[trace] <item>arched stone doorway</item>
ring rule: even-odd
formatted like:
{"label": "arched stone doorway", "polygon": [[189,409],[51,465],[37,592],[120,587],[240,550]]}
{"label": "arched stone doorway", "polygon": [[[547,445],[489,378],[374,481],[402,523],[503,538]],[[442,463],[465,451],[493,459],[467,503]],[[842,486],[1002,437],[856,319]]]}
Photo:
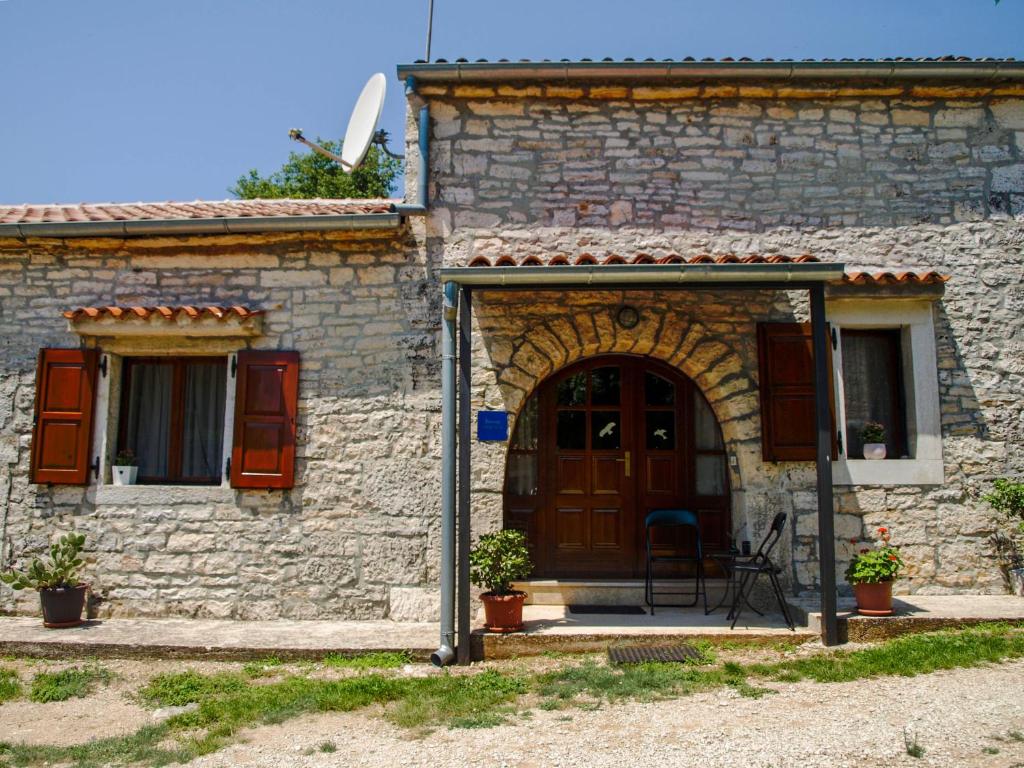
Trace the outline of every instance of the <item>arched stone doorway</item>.
{"label": "arched stone doorway", "polygon": [[[731,530],[729,480],[725,445],[719,423],[699,388],[677,369],[649,357],[622,354],[593,356],[564,368],[543,381],[525,403],[517,419],[507,454],[503,500],[504,526],[527,532],[535,563],[535,578],[638,578],[643,572],[643,519],[651,509],[681,507],[698,512],[706,550],[726,548]],[[688,548],[689,542],[668,538],[655,542],[664,549]]]}

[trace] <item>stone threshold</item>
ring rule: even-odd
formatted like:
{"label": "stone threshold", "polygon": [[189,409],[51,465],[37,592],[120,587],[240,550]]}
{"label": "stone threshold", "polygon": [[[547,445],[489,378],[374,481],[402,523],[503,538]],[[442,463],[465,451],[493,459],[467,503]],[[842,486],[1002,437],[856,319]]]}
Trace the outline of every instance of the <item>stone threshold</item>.
{"label": "stone threshold", "polygon": [[273,656],[283,660],[320,659],[330,654],[348,656],[381,651],[406,651],[416,660],[426,660],[438,646],[438,624],[431,622],[308,620],[241,621],[181,618],[119,618],[90,620],[78,627],[58,630],[45,629],[39,617],[0,616],[0,654],[57,659],[86,656],[109,658],[166,658],[225,660],[249,660]]}

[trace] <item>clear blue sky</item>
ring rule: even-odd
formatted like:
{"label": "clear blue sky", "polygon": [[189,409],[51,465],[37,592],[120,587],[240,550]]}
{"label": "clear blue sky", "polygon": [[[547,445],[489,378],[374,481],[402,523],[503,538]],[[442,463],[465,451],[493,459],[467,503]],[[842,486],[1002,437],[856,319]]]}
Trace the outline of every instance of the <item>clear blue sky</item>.
{"label": "clear blue sky", "polygon": [[[5,84],[0,112],[0,203],[223,199],[234,180],[252,166],[268,173],[280,165],[295,145],[286,138],[289,127],[302,127],[308,136],[339,137],[352,104],[369,74],[380,70],[388,74],[390,90],[381,126],[400,137],[404,106],[394,66],[424,57],[426,0],[0,0],[0,68]],[[795,58],[963,55],[1024,58],[1024,0],[804,0],[769,2],[762,0],[435,0],[433,58],[672,58],[714,56]]]}

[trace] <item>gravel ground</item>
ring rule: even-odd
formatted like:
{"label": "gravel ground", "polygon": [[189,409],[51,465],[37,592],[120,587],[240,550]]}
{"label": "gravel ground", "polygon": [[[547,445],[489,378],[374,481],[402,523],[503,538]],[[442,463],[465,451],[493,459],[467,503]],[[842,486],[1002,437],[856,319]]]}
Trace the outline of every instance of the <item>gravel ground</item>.
{"label": "gravel ground", "polygon": [[[912,678],[886,678],[839,684],[770,684],[778,693],[758,699],[742,698],[730,688],[667,702],[605,706],[595,711],[537,711],[508,725],[486,730],[438,730],[419,738],[362,713],[311,716],[249,732],[244,742],[190,763],[191,768],[318,766],[504,766],[508,768],[674,766],[782,768],[893,766],[983,766],[993,768],[1024,766],[1024,744],[1009,737],[1010,732],[1024,732],[1024,660],[985,668],[950,671]],[[921,759],[907,756],[904,741],[906,729],[926,751]],[[305,754],[326,741],[336,745],[337,752]]]}
{"label": "gravel ground", "polygon": [[[0,662],[0,667],[18,671],[25,693],[22,698],[0,704],[0,741],[38,745],[68,746],[99,738],[129,734],[141,727],[156,722],[152,711],[139,705],[136,698],[137,691],[155,674],[193,669],[205,673],[242,669],[240,664],[146,660],[112,660],[59,662],[43,660],[20,659]],[[52,672],[94,664],[112,670],[114,677],[110,684],[97,683],[94,693],[85,698],[73,698],[62,702],[34,703],[27,698],[31,679],[38,672]]]}

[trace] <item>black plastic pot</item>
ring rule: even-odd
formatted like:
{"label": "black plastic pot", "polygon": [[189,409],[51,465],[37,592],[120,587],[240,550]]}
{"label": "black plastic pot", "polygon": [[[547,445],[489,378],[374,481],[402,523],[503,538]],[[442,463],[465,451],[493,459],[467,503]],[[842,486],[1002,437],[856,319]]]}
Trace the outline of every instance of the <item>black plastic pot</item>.
{"label": "black plastic pot", "polygon": [[65,628],[77,626],[82,624],[82,617],[88,585],[82,584],[73,587],[45,589],[39,590],[44,626],[48,628]]}

